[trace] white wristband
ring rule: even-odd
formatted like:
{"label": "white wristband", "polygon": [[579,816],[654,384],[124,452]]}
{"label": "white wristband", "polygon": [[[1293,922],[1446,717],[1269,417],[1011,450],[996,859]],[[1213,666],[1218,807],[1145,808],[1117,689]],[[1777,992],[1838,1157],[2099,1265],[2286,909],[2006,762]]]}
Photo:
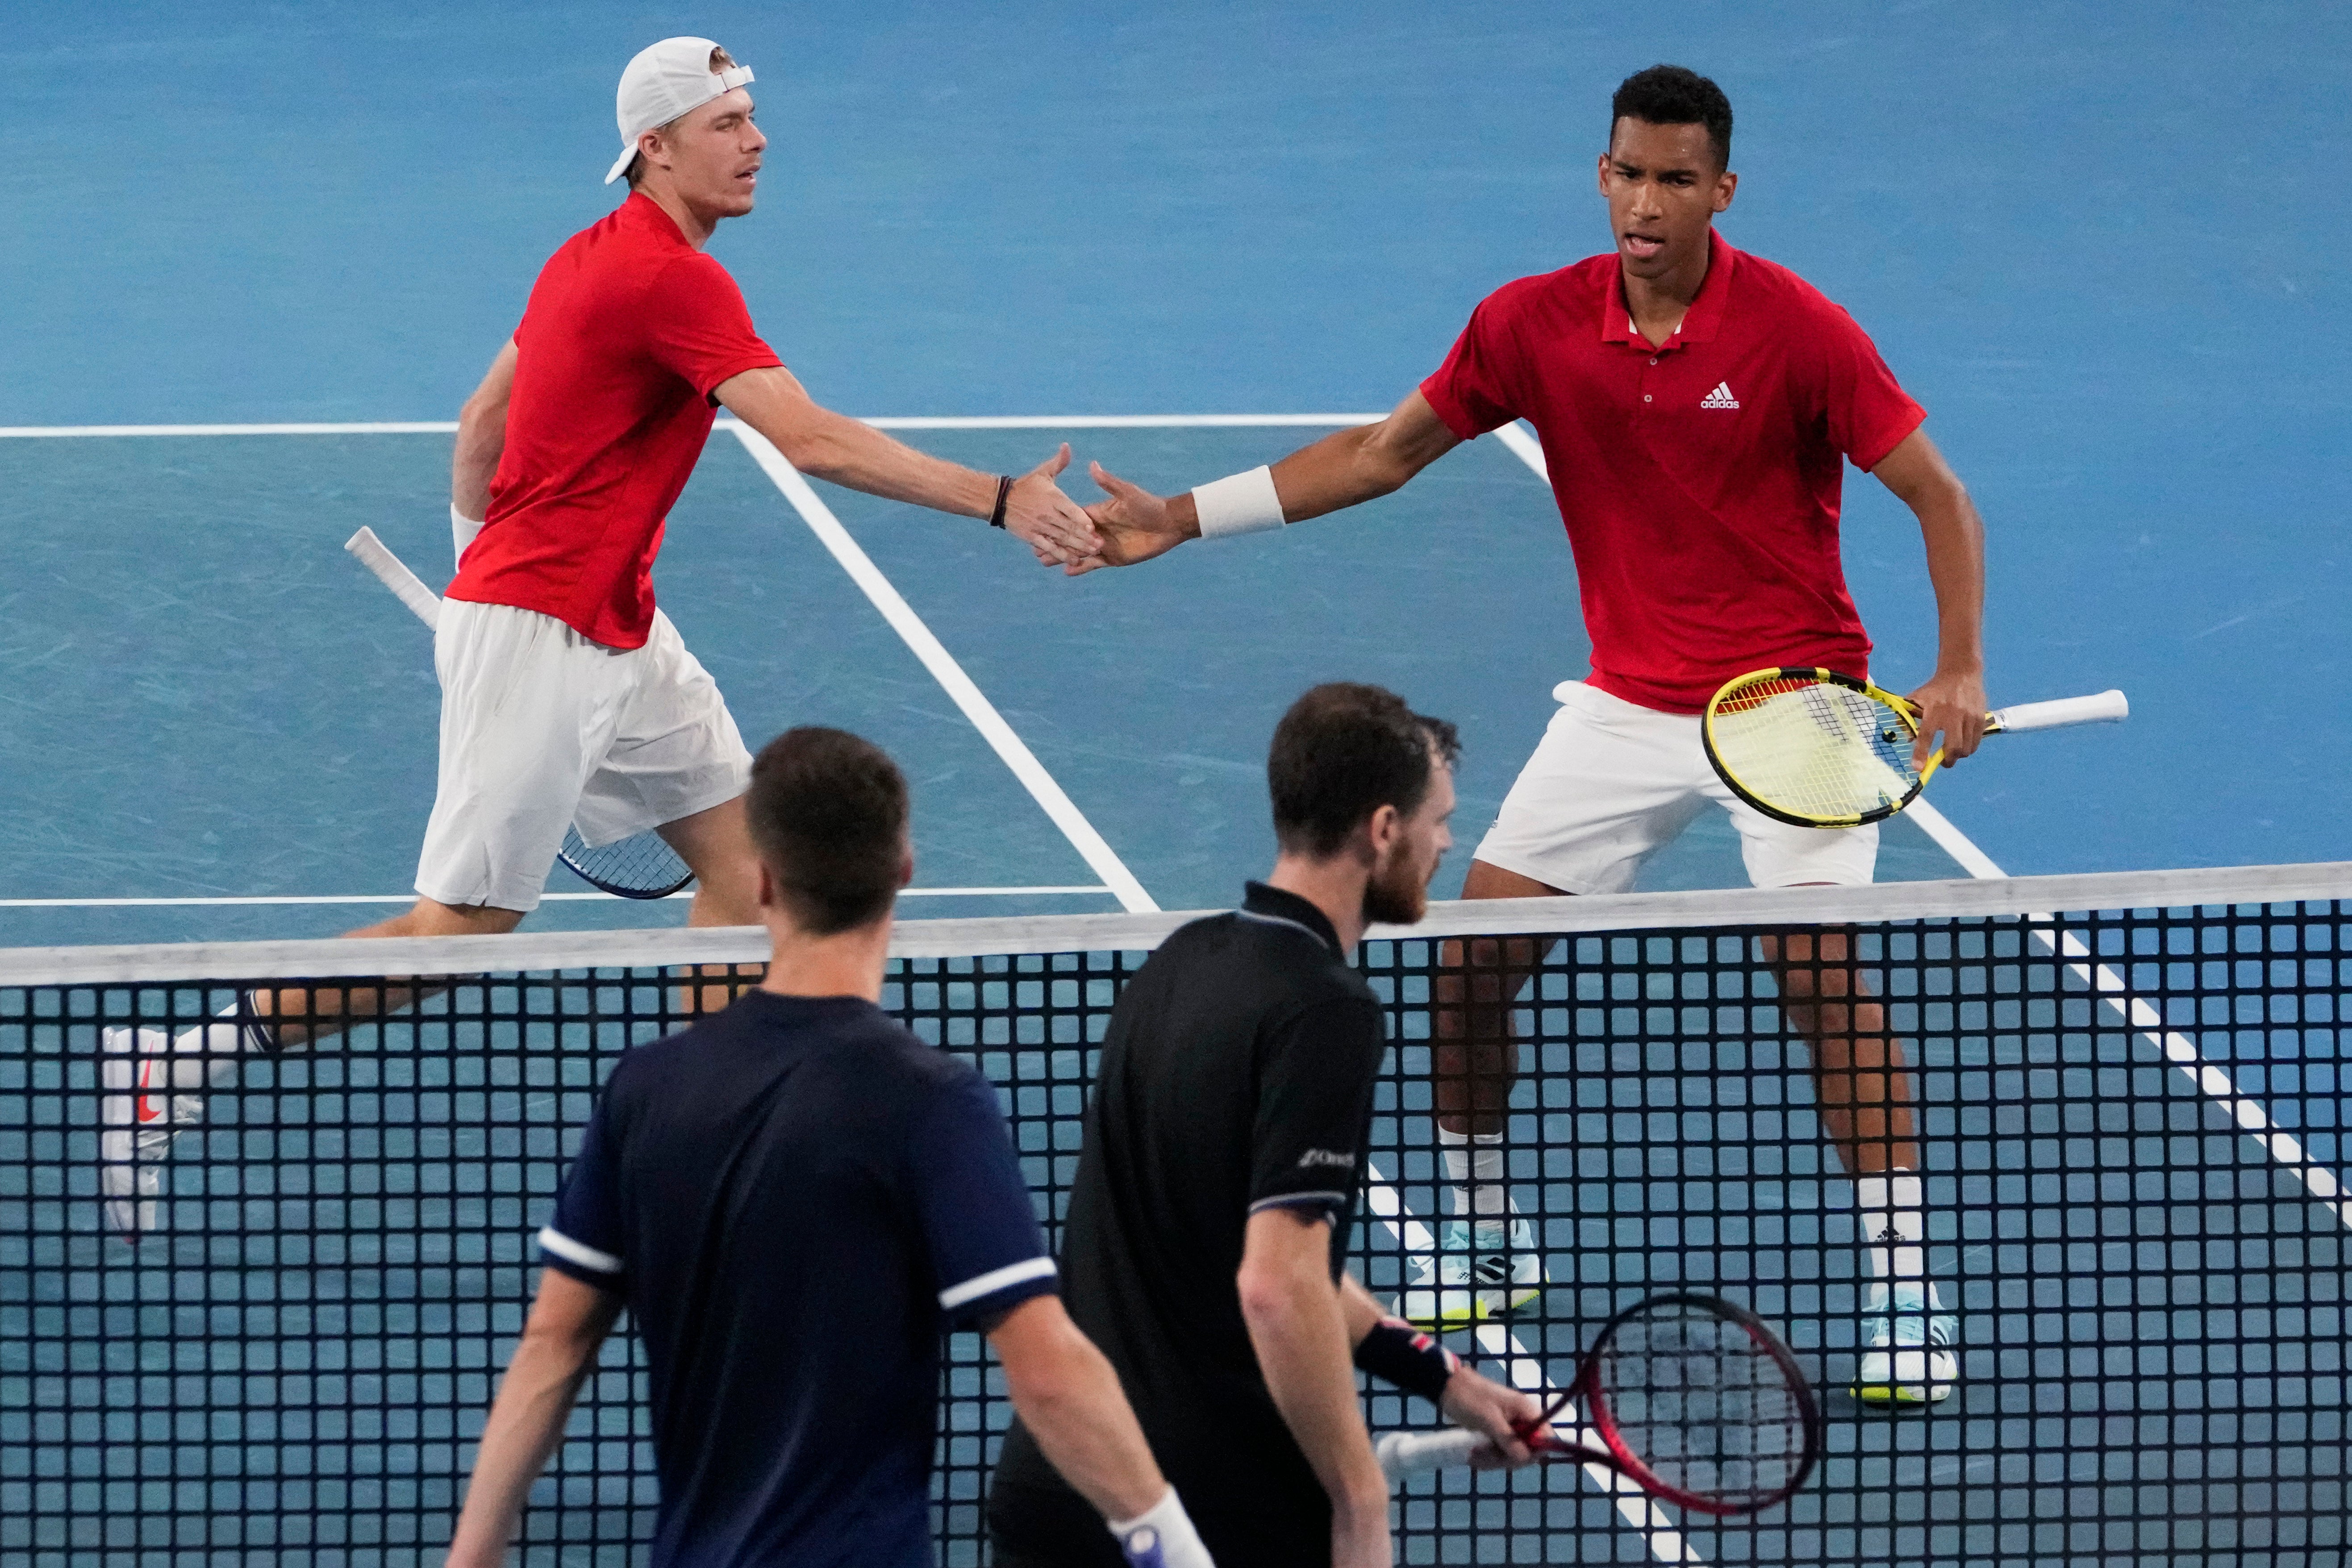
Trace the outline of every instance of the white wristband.
{"label": "white wristband", "polygon": [[1213,1563],[1172,1486],[1159,1504],[1146,1513],[1129,1521],[1108,1522],[1130,1568],[1213,1568]]}
{"label": "white wristband", "polygon": [[1268,467],[1261,467],[1195,488],[1193,491],[1202,539],[1282,528],[1286,518]]}
{"label": "white wristband", "polygon": [[460,561],[469,544],[485,525],[482,521],[467,519],[453,501],[450,507],[450,516],[456,558]]}

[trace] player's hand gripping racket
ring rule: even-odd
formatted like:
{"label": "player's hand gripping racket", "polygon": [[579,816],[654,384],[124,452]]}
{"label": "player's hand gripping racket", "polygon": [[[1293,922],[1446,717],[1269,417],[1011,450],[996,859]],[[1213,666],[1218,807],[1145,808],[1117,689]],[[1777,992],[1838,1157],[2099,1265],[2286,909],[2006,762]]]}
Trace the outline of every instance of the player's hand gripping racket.
{"label": "player's hand gripping racket", "polygon": [[[1723,1517],[1754,1512],[1785,1501],[1803,1485],[1821,1454],[1823,1430],[1816,1401],[1791,1353],[1758,1318],[1729,1303],[1704,1294],[1678,1292],[1652,1297],[1610,1319],[1566,1388],[1520,1434],[1542,1458],[1600,1464],[1629,1478],[1651,1494],[1690,1510]],[[1378,1440],[1375,1453],[1391,1478],[1464,1462],[1490,1442],[1480,1433],[1456,1429],[1432,1433],[1392,1433]],[[1584,1442],[1543,1431],[1573,1400],[1582,1407]]]}
{"label": "player's hand gripping racket", "polygon": [[[1730,789],[1766,816],[1798,826],[1825,827],[1855,826],[1892,816],[1915,800],[1944,760],[1940,748],[1921,770],[1911,760],[1921,713],[1912,702],[1863,680],[1828,669],[1790,667],[1762,669],[1737,678],[1717,691],[1706,708],[1702,732],[1707,760]],[[1987,733],[2008,732],[2126,720],[2129,705],[2120,689],[2095,695],[2015,705],[1989,714]]]}
{"label": "player's hand gripping racket", "polygon": [[[694,880],[691,870],[658,834],[648,831],[612,844],[591,847],[574,826],[569,827],[559,855],[565,867],[599,889],[623,898],[647,900],[665,898],[684,889]],[[441,600],[368,527],[360,528],[344,547],[429,626],[437,626]]]}

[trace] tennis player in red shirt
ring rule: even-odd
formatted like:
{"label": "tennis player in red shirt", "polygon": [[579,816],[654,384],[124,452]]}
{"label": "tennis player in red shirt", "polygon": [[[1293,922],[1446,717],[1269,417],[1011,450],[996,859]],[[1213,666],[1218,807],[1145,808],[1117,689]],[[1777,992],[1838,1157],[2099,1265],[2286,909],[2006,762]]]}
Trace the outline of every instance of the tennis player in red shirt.
{"label": "tennis player in red shirt", "polygon": [[[1100,542],[1088,519],[1055,485],[1069,448],[1019,478],[979,473],[923,454],[814,403],[755,331],[737,284],[704,247],[720,221],[751,212],[766,140],[753,122],[752,74],[708,38],[669,37],[639,52],[623,71],[616,102],[622,146],[605,184],[626,177],[630,194],[612,214],[569,239],[542,268],[518,328],[462,412],[454,462],[452,518],[461,561],[439,616],[435,656],[443,690],[438,787],[409,911],[349,935],[376,937],[503,933],[534,908],[570,823],[593,846],[657,829],[698,879],[690,925],[757,924],[757,864],[743,808],[752,761],[714,683],[655,604],[650,573],[667,521],[723,405],[805,472],[869,493],[998,523],[1055,564],[1089,554]],[[155,1227],[162,1166],[178,1130],[202,1119],[204,1093],[235,1079],[238,1057],[304,1044],[412,994],[355,988],[244,994],[219,1021],[182,1032],[113,1030],[108,1043],[101,1184],[112,1228],[132,1240]]]}
{"label": "tennis player in red shirt", "polygon": [[[1916,513],[1924,536],[1940,629],[1937,668],[1911,696],[1922,705],[1921,760],[1940,737],[1950,760],[1969,756],[1983,731],[1981,521],[1922,426],[1924,418],[1853,319],[1788,269],[1730,247],[1712,227],[1738,187],[1728,165],[1732,110],[1717,84],[1681,68],[1661,65],[1629,78],[1617,91],[1598,176],[1615,241],[1614,252],[1503,286],[1479,305],[1445,363],[1382,421],[1329,437],[1277,462],[1163,500],[1094,467],[1109,500],[1090,509],[1107,543],[1070,573],[1147,560],[1186,540],[1280,527],[1390,493],[1459,443],[1521,417],[1537,429],[1576,563],[1592,656],[1590,675],[1555,689],[1560,707],[1478,849],[1463,890],[1466,899],[1621,891],[1644,860],[1714,802],[1738,826],[1749,879],[1760,887],[1870,881],[1877,828],[1819,830],[1775,823],[1733,797],[1704,760],[1697,715],[1732,677],[1768,665],[1821,666],[1864,676],[1871,647],[1843,578],[1838,530],[1843,463],[1870,471]],[[1842,933],[1770,942],[1792,1026],[1809,1038],[1822,1114],[1858,1190],[1872,1272],[1856,1394],[1907,1404],[1944,1398],[1957,1381],[1956,1326],[1927,1277],[1913,1087],[1878,1004],[1863,1000]],[[1443,979],[1436,1070],[1437,1110],[1451,1188],[1437,1255],[1418,1260],[1407,1315],[1454,1325],[1524,1303],[1544,1282],[1537,1239],[1508,1203],[1502,1137],[1517,1052],[1504,1003],[1524,982],[1531,943],[1482,942],[1447,955],[1464,973]]]}

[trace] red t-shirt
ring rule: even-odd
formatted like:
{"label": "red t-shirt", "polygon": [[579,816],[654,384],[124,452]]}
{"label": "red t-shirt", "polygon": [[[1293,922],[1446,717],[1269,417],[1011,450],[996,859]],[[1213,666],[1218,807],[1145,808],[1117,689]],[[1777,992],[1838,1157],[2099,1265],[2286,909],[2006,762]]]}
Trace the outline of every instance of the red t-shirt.
{"label": "red t-shirt", "polygon": [[1576,563],[1593,660],[1590,684],[1654,710],[1696,713],[1729,678],[1769,665],[1819,666],[1863,676],[1872,648],[1843,579],[1838,542],[1843,458],[1871,469],[1925,419],[1850,315],[1786,268],[1735,249],[1715,234],[1707,275],[1679,331],[1655,350],[1632,326],[1614,253],[1505,285],[1481,303],[1445,363],[1420,389],[1440,419],[1465,440],[1522,416],[1538,431]]}
{"label": "red t-shirt", "polygon": [[740,289],[718,261],[689,246],[671,217],[643,194],[634,194],[618,209],[565,243],[541,269],[515,336],[520,357],[485,528],[465,552],[449,597],[538,610],[610,647],[634,649],[646,641],[655,608],[651,573],[668,510],[686,484],[715,420],[712,390],[739,373],[782,363],[755,331]]}

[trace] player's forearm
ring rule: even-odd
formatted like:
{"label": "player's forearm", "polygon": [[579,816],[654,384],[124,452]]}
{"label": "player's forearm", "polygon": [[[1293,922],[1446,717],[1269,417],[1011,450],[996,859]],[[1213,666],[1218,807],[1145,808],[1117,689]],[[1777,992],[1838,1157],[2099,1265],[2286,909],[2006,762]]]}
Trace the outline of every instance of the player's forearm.
{"label": "player's forearm", "polygon": [[1378,437],[1382,426],[1377,424],[1339,431],[1290,455],[1272,467],[1273,479],[1287,523],[1321,516],[1392,493],[1411,479],[1417,468],[1397,459]]}
{"label": "player's forearm", "polygon": [[1982,617],[1986,584],[1982,522],[1967,493],[1955,480],[1948,492],[1930,499],[1918,511],[1938,616],[1938,671],[1945,673],[1981,673],[1983,667]]}
{"label": "player's forearm", "polygon": [[1372,1510],[1385,1513],[1388,1485],[1373,1454],[1358,1398],[1346,1313],[1327,1276],[1306,1268],[1253,1278],[1245,1265],[1241,1299],[1244,1320],[1260,1367],[1276,1407],[1337,1510],[1368,1516]]}
{"label": "player's forearm", "polygon": [[993,509],[999,476],[984,474],[921,452],[854,419],[818,409],[821,418],[811,418],[793,433],[795,444],[776,443],[793,466],[808,475],[869,494],[965,517],[987,518]]}
{"label": "player's forearm", "polygon": [[534,1480],[559,1446],[579,1387],[593,1360],[596,1340],[528,1327],[502,1382],[480,1439],[476,1462],[447,1559],[450,1568],[486,1568],[502,1563]]}
{"label": "player's forearm", "polygon": [[1020,1343],[1001,1331],[992,1338],[1006,1371],[1008,1393],[1019,1415],[1050,1464],[1108,1520],[1129,1520],[1148,1512],[1169,1490],[1111,1364],[1053,1301],[1049,1322],[1024,1326]]}

